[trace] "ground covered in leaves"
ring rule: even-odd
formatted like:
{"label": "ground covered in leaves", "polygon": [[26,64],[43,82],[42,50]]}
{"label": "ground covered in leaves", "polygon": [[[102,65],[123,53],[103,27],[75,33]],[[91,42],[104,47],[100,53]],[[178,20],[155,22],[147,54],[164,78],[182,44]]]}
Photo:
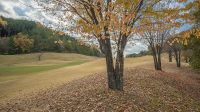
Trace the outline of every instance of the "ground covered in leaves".
{"label": "ground covered in leaves", "polygon": [[[134,68],[134,69],[127,68],[125,72],[124,81],[124,92],[119,92],[108,90],[106,83],[107,79],[105,73],[96,74],[82,78],[83,79],[76,80],[53,89],[46,90],[36,94],[30,94],[26,96],[19,98],[12,99],[8,102],[0,104],[0,112],[15,111],[50,111],[57,112],[61,111],[72,112],[82,112],[80,111],[89,112],[99,112],[103,111],[108,112],[127,112],[148,111],[153,112],[157,111],[182,112],[200,112],[200,79],[194,75],[193,76],[180,74],[177,73],[159,72],[153,70],[147,69]],[[187,71],[184,73],[187,74]]]}

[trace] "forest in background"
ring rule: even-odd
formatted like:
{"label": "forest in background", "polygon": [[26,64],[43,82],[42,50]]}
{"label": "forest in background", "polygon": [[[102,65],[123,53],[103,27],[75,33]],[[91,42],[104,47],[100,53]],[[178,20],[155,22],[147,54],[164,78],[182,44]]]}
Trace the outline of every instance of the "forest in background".
{"label": "forest in background", "polygon": [[22,20],[18,20],[9,18],[1,17],[3,21],[6,21],[6,25],[0,27],[0,54],[10,54],[8,55],[29,53],[40,52],[62,52],[77,53],[92,56],[100,56],[100,53],[98,49],[89,45],[81,43],[79,41],[74,38],[69,36],[62,32],[58,32],[48,28],[39,23],[33,22],[35,21]]}

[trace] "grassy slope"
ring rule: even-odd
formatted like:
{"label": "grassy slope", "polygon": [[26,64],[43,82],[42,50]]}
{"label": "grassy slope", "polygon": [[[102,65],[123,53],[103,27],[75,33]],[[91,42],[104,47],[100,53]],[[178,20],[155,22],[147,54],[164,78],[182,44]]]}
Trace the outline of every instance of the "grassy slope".
{"label": "grassy slope", "polygon": [[[39,54],[18,55],[14,56],[1,56],[1,61],[3,62],[0,66],[0,79],[0,100],[3,99],[7,99],[19,95],[23,93],[35,92],[41,89],[50,88],[52,87],[50,86],[58,86],[69,81],[83,77],[89,75],[98,73],[106,70],[105,65],[105,60],[103,59],[97,59],[97,58],[80,55],[74,54],[64,54],[46,53],[42,58],[43,61],[39,62],[37,60],[37,55]],[[125,66],[128,67],[134,67],[147,64],[151,64],[152,62],[152,57],[150,56],[144,56],[146,57],[136,58],[130,58],[125,60]],[[85,63],[80,65],[74,66],[63,67],[63,63],[64,64],[68,64],[75,61],[77,64],[77,60],[82,61],[90,61],[89,63]],[[48,69],[46,70],[48,71],[43,71],[45,70],[40,68],[41,67]],[[51,68],[52,66],[57,68],[58,69],[53,69]],[[36,68],[42,71],[35,70],[32,68]],[[28,72],[31,74],[24,74]],[[15,68],[13,69],[8,70],[10,69],[9,68]],[[6,72],[12,74],[6,74]],[[62,67],[59,68],[58,66],[62,66]],[[22,69],[24,68],[29,68],[27,69]],[[8,61],[8,60],[12,60],[13,61]],[[21,69],[16,69],[16,68],[20,68]],[[47,66],[51,66],[50,68]]]}
{"label": "grassy slope", "polygon": [[[153,58],[146,56],[148,57],[144,57],[132,59],[126,59],[126,66],[130,68],[125,68],[124,81],[124,92],[119,92],[111,91],[107,89],[107,78],[105,72],[101,72],[104,64],[101,59],[99,60],[78,66],[74,68],[79,68],[79,72],[83,72],[85,67],[90,67],[90,72],[94,72],[92,68],[96,69],[97,74],[83,77],[83,78],[65,83],[55,88],[50,88],[46,90],[42,91],[38,93],[27,94],[21,97],[11,100],[3,105],[2,108],[0,105],[0,111],[51,111],[55,112],[60,111],[74,112],[75,111],[80,112],[78,111],[88,112],[92,111],[97,112],[102,111],[109,112],[113,111],[120,112],[155,112],[159,111],[174,112],[200,112],[200,100],[200,88],[199,75],[190,69],[186,64],[181,68],[176,68],[175,63],[169,63],[163,60],[164,72],[160,72],[152,70],[153,66],[150,60]],[[65,69],[61,69],[56,73],[60,74],[69,70]],[[128,64],[134,62],[134,64]],[[76,73],[75,71],[72,73]]]}
{"label": "grassy slope", "polygon": [[[51,53],[45,53],[42,57],[42,61],[38,61],[37,58],[38,54],[15,55],[9,56],[4,55],[0,55],[0,63],[1,61],[0,68],[0,99],[4,99],[9,98],[16,95],[17,94],[25,93],[30,91],[34,91],[38,90],[42,88],[50,87],[52,84],[57,83],[62,83],[77,77],[81,77],[80,75],[76,74],[71,74],[70,71],[77,71],[73,69],[71,69],[78,65],[85,64],[83,63],[89,62],[97,58],[93,57],[85,56],[77,54],[73,54]],[[69,69],[68,72],[63,72],[63,74],[59,74],[60,70],[58,69]]]}
{"label": "grassy slope", "polygon": [[[42,60],[41,62],[37,61],[37,55],[39,54],[34,54],[6,56],[2,56],[0,55],[1,62],[0,67],[0,100],[3,99],[8,99],[23,93],[27,93],[40,90],[40,89],[49,88],[53,85],[53,86],[57,86],[72,80],[80,78],[89,75],[101,72],[106,70],[105,67],[105,60],[81,55],[73,54],[48,53],[47,53],[42,56]],[[126,62],[126,66],[128,67],[132,67],[144,64],[150,61],[151,58],[152,57],[148,56],[146,57],[134,59],[127,59]],[[84,64],[79,65],[77,65],[81,63],[82,63]],[[89,63],[84,63],[83,62],[87,62]],[[76,65],[77,66],[72,66],[72,65]]]}
{"label": "grassy slope", "polygon": [[[189,68],[187,64],[183,64],[183,68],[176,68],[175,63],[168,63],[167,58],[163,59],[163,70],[166,72],[157,72],[153,70],[152,57],[150,56],[144,56],[146,57],[133,58],[129,58],[125,60],[126,71],[125,74],[125,89],[124,93],[118,93],[107,91],[106,78],[105,74],[98,74],[100,73],[105,72],[105,66],[104,59],[100,59],[79,65],[75,66],[67,67],[51,70],[45,72],[37,73],[33,75],[24,77],[15,81],[0,84],[1,91],[5,91],[2,93],[11,93],[8,95],[3,94],[1,99],[5,99],[7,97],[11,98],[18,95],[20,100],[11,100],[11,102],[16,102],[20,101],[14,109],[20,108],[21,109],[32,109],[38,111],[42,111],[43,109],[47,111],[63,111],[67,109],[66,111],[83,111],[81,110],[89,111],[93,110],[98,111],[109,111],[113,110],[120,111],[189,111],[198,111],[200,102],[198,100],[200,97],[200,85],[197,79],[200,79],[199,75],[195,73]],[[34,97],[29,100],[32,102],[27,102],[27,100],[30,96],[27,97],[29,91]],[[40,89],[44,89],[45,92],[38,95],[37,91]],[[75,79],[79,79],[84,76],[83,80],[71,81]],[[5,107],[8,108],[13,109],[12,104]],[[86,76],[92,74],[97,74],[87,77]],[[67,83],[68,81],[73,82],[68,84]],[[27,96],[23,99],[21,96]],[[129,71],[129,68],[134,69]],[[50,90],[46,91],[47,87]],[[33,95],[36,91],[36,96]]]}

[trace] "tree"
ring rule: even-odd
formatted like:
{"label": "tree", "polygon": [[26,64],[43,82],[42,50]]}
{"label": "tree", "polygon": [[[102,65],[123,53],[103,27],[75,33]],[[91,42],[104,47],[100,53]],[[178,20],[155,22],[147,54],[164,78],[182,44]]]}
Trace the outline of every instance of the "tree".
{"label": "tree", "polygon": [[172,50],[169,46],[168,52],[169,58],[169,62],[172,62]]}
{"label": "tree", "polygon": [[[142,31],[138,36],[142,39],[143,39],[145,43],[147,43],[150,48],[151,49],[154,62],[155,71],[156,70],[162,70],[161,54],[164,47],[164,44],[166,40],[170,37],[170,29],[173,29],[170,27],[176,27],[173,25],[168,24],[170,23],[165,23],[164,20],[162,24],[153,24],[145,29],[143,33]],[[154,21],[156,21],[156,19],[151,19]]]}
{"label": "tree", "polygon": [[[189,57],[190,58],[193,56],[189,55],[188,54],[188,53],[193,54],[194,54],[192,50],[189,46],[189,43],[191,43],[191,35],[196,35],[196,37],[199,37],[200,33],[199,28],[198,30],[199,24],[199,11],[200,1],[198,0],[194,0],[193,2],[187,3],[185,5],[185,9],[183,10],[183,14],[186,10],[190,13],[188,13],[184,16],[181,17],[185,19],[184,22],[190,24],[195,24],[196,22],[195,28],[182,32],[179,33],[171,37],[167,42],[168,46],[169,44],[169,49],[172,49],[174,52],[175,59],[176,61],[177,67],[180,67],[181,65],[181,53],[183,49],[183,53],[182,56],[185,56],[186,60],[187,63]],[[169,53],[169,58],[171,58],[171,53]],[[195,12],[196,13],[191,13],[191,12]],[[187,55],[184,55],[186,54],[187,52]]]}
{"label": "tree", "polygon": [[15,36],[14,37],[14,43],[17,48],[18,48],[18,52],[27,53],[25,52],[30,52],[30,51],[33,46],[33,44],[34,40],[29,38],[29,36],[27,35],[21,34],[23,33],[19,33]]}
{"label": "tree", "polygon": [[[123,82],[124,60],[124,50],[128,40],[134,34],[140,30],[140,28],[145,27],[147,23],[141,21],[145,21],[147,16],[149,15],[158,17],[162,17],[164,13],[164,15],[169,16],[168,19],[173,19],[171,18],[178,16],[180,8],[176,7],[172,8],[166,8],[166,3],[171,2],[186,2],[188,1],[172,0],[150,0],[152,1],[144,0],[50,0],[46,1],[42,0],[35,0],[41,7],[45,9],[50,13],[55,15],[62,25],[68,20],[73,20],[69,26],[71,25],[74,32],[81,34],[85,37],[89,38],[95,38],[98,42],[102,53],[104,53],[106,60],[108,83],[109,88],[115,90],[123,90]],[[113,42],[115,44],[116,52],[116,61],[113,60],[112,47]],[[162,5],[162,9],[158,10],[155,8],[159,6],[160,8]]]}
{"label": "tree", "polygon": [[169,36],[169,31],[167,30],[162,31],[158,30],[156,32],[155,28],[154,30],[148,31],[144,33],[145,34],[141,36],[144,37],[147,41],[151,49],[154,62],[154,66],[156,70],[162,70],[161,61],[161,54],[163,49],[164,43]]}
{"label": "tree", "polygon": [[174,51],[174,54],[177,65],[177,67],[180,67],[181,65],[181,53],[183,52],[182,56],[185,56],[186,58],[186,62],[187,62],[189,58],[189,61],[192,56],[190,55],[194,55],[193,51],[197,50],[196,53],[197,51],[198,53],[198,49],[195,48],[198,48],[198,40],[200,37],[200,29],[192,28],[192,29],[185,31],[182,32],[175,35],[168,39],[167,44],[170,46],[168,47]]}
{"label": "tree", "polygon": [[5,37],[1,38],[0,39],[0,53],[5,54],[3,53],[8,53],[9,48],[9,44],[7,43],[9,43],[9,39]]}
{"label": "tree", "polygon": [[180,37],[176,35],[177,36],[172,37],[167,40],[167,44],[169,45],[169,49],[172,49],[174,53],[174,56],[176,61],[177,67],[181,67],[181,56],[182,42],[183,42],[181,38],[182,37]]}
{"label": "tree", "polygon": [[191,47],[193,53],[192,54],[191,59],[191,63],[192,67],[196,69],[200,69],[200,48],[199,50],[200,46],[200,1],[196,4],[197,6],[195,14],[194,12],[195,20],[195,29],[190,36],[191,40],[190,38],[190,42],[189,46]]}
{"label": "tree", "polygon": [[7,21],[3,20],[0,16],[0,38],[2,36],[1,32],[2,34],[2,30],[4,30],[4,29],[7,25]]}
{"label": "tree", "polygon": [[0,17],[0,27],[6,26],[7,24],[7,22]]}
{"label": "tree", "polygon": [[191,63],[190,61],[191,66],[195,69],[200,69],[200,36],[198,39],[195,35],[191,35],[190,45],[188,46],[190,46],[192,50]]}

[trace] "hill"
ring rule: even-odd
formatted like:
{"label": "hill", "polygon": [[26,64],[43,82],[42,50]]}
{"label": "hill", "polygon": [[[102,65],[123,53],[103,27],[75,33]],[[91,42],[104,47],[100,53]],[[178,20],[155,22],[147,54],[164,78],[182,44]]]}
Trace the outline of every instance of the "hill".
{"label": "hill", "polygon": [[[183,68],[176,68],[175,63],[168,63],[167,60],[163,59],[163,72],[158,72],[153,70],[152,57],[150,56],[144,56],[146,57],[131,58],[127,58],[125,62],[126,67],[125,72],[125,83],[123,92],[117,92],[108,90],[106,84],[107,78],[105,74],[105,64],[103,60],[104,59],[100,59],[74,67],[64,68],[47,72],[43,72],[40,76],[47,74],[52,76],[52,78],[48,78],[48,80],[58,80],[63,83],[59,84],[54,83],[49,89],[43,89],[37,92],[32,91],[28,94],[17,95],[18,97],[13,98],[2,103],[0,107],[0,111],[70,111],[115,111],[120,111],[135,112],[148,111],[152,112],[157,111],[189,111],[200,112],[199,102],[200,96],[200,85],[199,78],[200,80],[200,75],[187,66],[187,64],[183,64]],[[68,73],[76,75],[81,74],[80,77],[74,78],[67,81],[67,77],[63,77]],[[36,76],[32,81],[37,80]],[[54,77],[56,73],[57,77]],[[62,81],[59,77],[62,77]]]}
{"label": "hill", "polygon": [[39,23],[37,23],[33,21],[23,20],[18,20],[9,18],[5,18],[3,16],[2,19],[8,23],[4,26],[0,26],[0,54],[18,54],[34,52],[43,52],[47,51],[54,52],[62,52],[77,53],[92,56],[100,56],[100,52],[97,49],[86,44],[83,44],[74,38],[69,36],[62,32],[59,32],[48,28]]}

